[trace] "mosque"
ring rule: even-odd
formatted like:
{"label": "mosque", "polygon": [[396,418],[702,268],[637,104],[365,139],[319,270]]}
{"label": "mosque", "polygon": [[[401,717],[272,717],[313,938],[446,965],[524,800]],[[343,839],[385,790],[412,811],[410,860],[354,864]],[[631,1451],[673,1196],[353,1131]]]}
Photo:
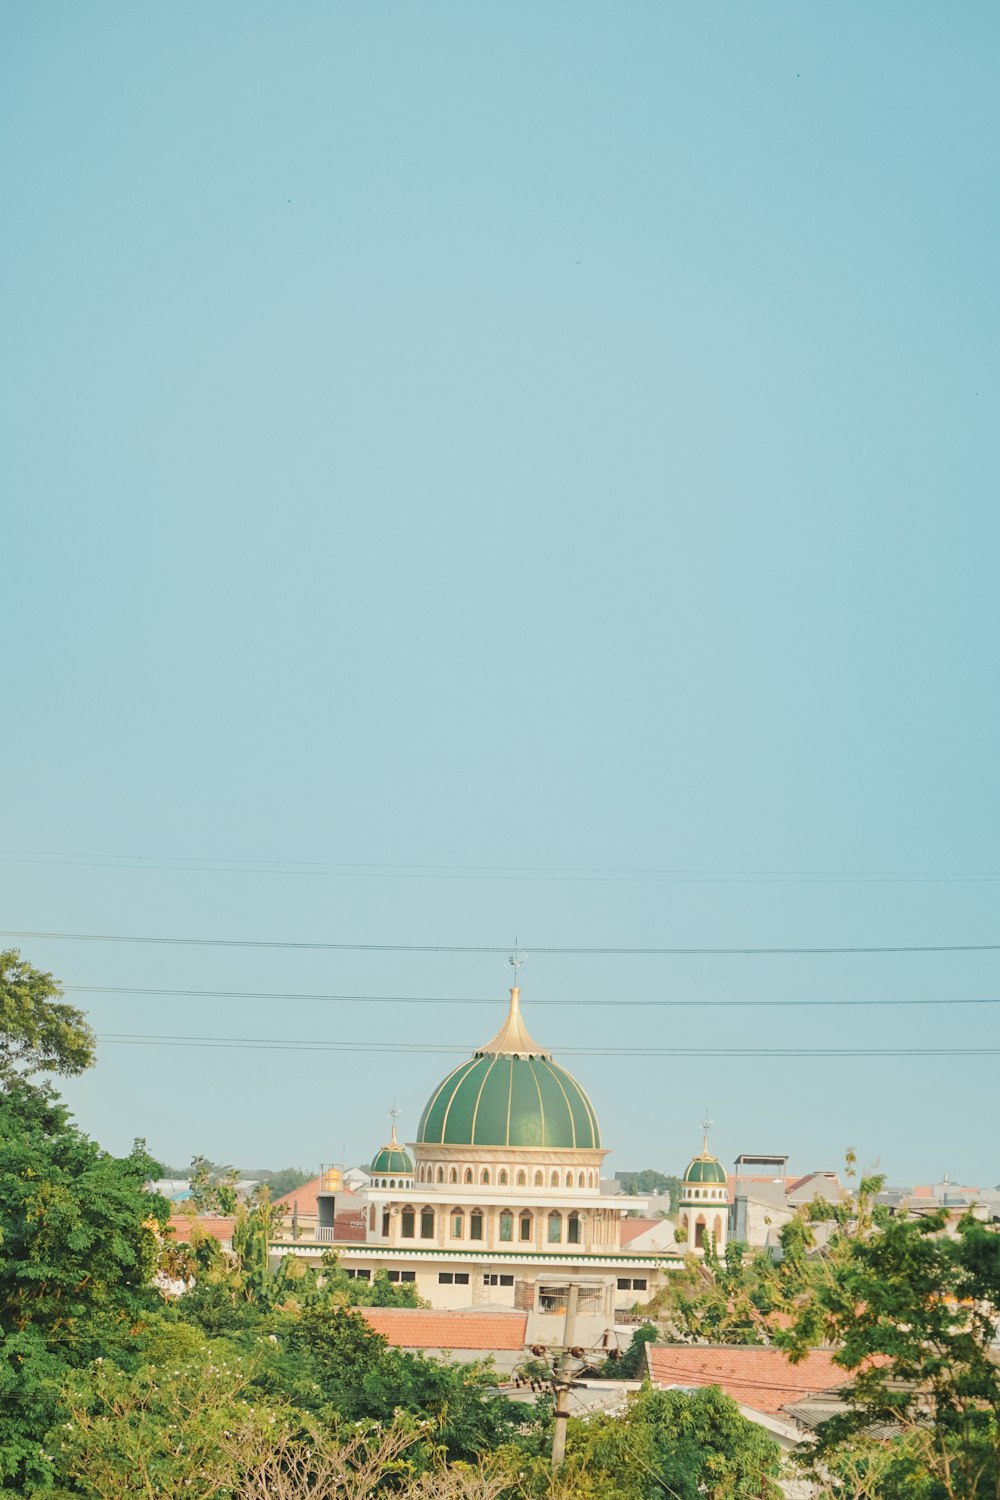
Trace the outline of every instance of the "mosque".
{"label": "mosque", "polygon": [[530,1036],[521,1013],[520,988],[511,987],[508,1012],[497,1034],[446,1076],[426,1102],[413,1143],[399,1142],[394,1119],[389,1139],[373,1157],[365,1184],[348,1193],[338,1169],[328,1169],[318,1193],[315,1230],[278,1249],[315,1261],[333,1246],[349,1275],[369,1279],[382,1267],[392,1281],[413,1282],[419,1295],[438,1309],[486,1305],[544,1311],[566,1300],[567,1287],[576,1283],[594,1315],[607,1317],[648,1300],[685,1253],[702,1251],[709,1235],[724,1249],[728,1208],[726,1171],[705,1147],[686,1172],[678,1222],[682,1243],[669,1223],[659,1222],[656,1234],[629,1235],[648,1202],[602,1189],[601,1168],[606,1154],[595,1109],[583,1086]]}

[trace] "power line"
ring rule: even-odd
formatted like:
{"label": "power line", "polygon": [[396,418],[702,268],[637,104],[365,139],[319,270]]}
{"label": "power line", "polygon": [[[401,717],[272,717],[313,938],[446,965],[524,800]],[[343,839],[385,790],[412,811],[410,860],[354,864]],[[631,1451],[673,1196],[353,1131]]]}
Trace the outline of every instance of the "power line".
{"label": "power line", "polygon": [[739,870],[465,865],[461,864],[338,862],[216,856],[171,856],[98,852],[2,850],[0,863],[48,866],[192,873],[250,874],[363,878],[464,880],[707,883],[951,884],[1000,882],[1000,871],[951,871],[870,872],[795,870]]}
{"label": "power line", "polygon": [[[578,999],[531,999],[531,1007],[588,1007],[627,1008],[646,1007],[689,1008],[763,1008],[960,1006],[965,1005],[999,1005],[1000,997],[869,999],[705,999],[654,998]],[[498,996],[468,997],[371,995],[307,992],[256,992],[202,989],[147,988],[124,986],[62,985],[64,992],[152,997],[311,1001],[357,1004],[462,1005],[499,1005]]]}
{"label": "power line", "polygon": [[[0,930],[0,937],[27,939],[181,946],[352,952],[438,953],[470,955],[500,955],[509,952],[509,946],[436,944],[340,943],[317,941],[292,941],[57,932],[53,931]],[[731,947],[688,946],[676,947],[555,946],[527,945],[534,955],[563,956],[771,956],[792,955],[872,955],[877,954],[998,952],[999,944],[963,944]]]}
{"label": "power line", "polygon": [[[967,1047],[957,1048],[910,1048],[895,1046],[880,1048],[815,1048],[727,1047],[717,1048],[647,1047],[631,1048],[570,1046],[553,1048],[562,1055],[632,1057],[656,1056],[690,1058],[766,1058],[770,1059],[836,1057],[850,1058],[871,1057],[990,1057],[1000,1055],[1000,1048]],[[103,1033],[97,1039],[106,1044],[198,1047],[232,1049],[398,1054],[474,1054],[476,1046],[415,1042],[397,1045],[375,1042],[328,1041],[278,1038],[216,1037],[115,1033]]]}

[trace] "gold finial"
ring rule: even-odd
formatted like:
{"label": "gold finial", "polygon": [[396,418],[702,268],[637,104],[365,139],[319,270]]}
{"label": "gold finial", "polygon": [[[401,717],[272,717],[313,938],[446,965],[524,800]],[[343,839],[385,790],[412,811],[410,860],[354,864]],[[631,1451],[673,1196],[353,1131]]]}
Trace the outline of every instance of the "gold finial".
{"label": "gold finial", "polygon": [[399,1146],[396,1131],[396,1120],[401,1113],[394,1100],[393,1105],[387,1113],[391,1122],[391,1132],[389,1146]]}
{"label": "gold finial", "polygon": [[526,1028],[520,1012],[520,989],[517,984],[518,971],[526,960],[524,954],[519,952],[516,948],[507,961],[514,970],[515,983],[510,989],[509,1011],[504,1023],[496,1035],[478,1051],[482,1053],[548,1056],[544,1049],[532,1039]]}
{"label": "gold finial", "polygon": [[710,1155],[708,1141],[708,1134],[714,1123],[714,1121],[710,1118],[707,1105],[706,1107],[705,1116],[701,1124],[704,1133],[703,1138],[703,1150],[702,1155],[707,1158]]}

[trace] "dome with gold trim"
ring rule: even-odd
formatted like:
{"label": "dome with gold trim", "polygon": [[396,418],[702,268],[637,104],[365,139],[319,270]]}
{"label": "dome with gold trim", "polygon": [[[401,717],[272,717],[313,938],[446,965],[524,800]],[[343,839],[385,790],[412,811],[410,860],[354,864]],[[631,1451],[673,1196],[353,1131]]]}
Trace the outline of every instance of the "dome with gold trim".
{"label": "dome with gold trim", "polygon": [[419,1145],[499,1147],[553,1150],[601,1150],[600,1130],[594,1108],[581,1085],[529,1036],[520,1013],[520,991],[511,988],[508,1016],[496,1036],[450,1073],[431,1096],[423,1112],[416,1137]]}
{"label": "dome with gold trim", "polygon": [[690,1162],[685,1172],[682,1185],[686,1196],[689,1187],[714,1186],[725,1186],[728,1181],[728,1175],[722,1163],[709,1151],[707,1133],[705,1134],[702,1152]]}
{"label": "dome with gold trim", "polygon": [[393,1120],[390,1139],[375,1156],[368,1170],[371,1176],[391,1175],[397,1177],[414,1175],[414,1166],[410,1154],[399,1141],[396,1134],[395,1120]]}

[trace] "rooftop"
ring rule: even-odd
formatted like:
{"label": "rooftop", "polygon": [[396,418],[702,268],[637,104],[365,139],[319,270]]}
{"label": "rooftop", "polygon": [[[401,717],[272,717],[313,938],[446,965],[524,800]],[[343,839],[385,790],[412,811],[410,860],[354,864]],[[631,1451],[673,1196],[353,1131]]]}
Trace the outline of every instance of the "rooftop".
{"label": "rooftop", "polygon": [[736,1402],[761,1412],[777,1415],[786,1404],[820,1391],[837,1389],[850,1381],[848,1374],[834,1363],[833,1350],[810,1350],[800,1363],[791,1364],[783,1350],[768,1346],[705,1346],[648,1344],[646,1351],[650,1379],[656,1386],[718,1386]]}
{"label": "rooftop", "polygon": [[527,1313],[501,1310],[475,1311],[365,1307],[359,1310],[371,1327],[394,1346],[412,1349],[437,1349],[491,1351],[523,1349],[526,1341]]}

